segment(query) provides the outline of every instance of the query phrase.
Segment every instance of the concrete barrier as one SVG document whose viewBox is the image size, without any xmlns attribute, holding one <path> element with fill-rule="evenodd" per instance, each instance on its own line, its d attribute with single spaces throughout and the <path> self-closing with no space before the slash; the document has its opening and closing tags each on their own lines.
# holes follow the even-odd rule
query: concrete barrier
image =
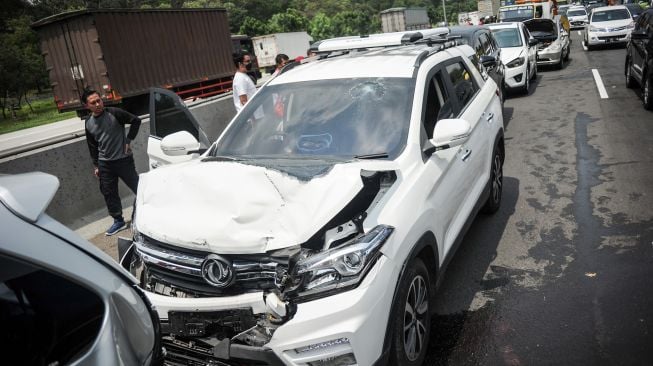
<svg viewBox="0 0 653 366">
<path fill-rule="evenodd" d="M 16 155 L 0 159 L 0 174 L 12 174 L 39 171 L 57 176 L 60 181 L 60 187 L 47 211 L 49 215 L 71 228 L 76 229 L 100 217 L 107 215 L 104 201 L 99 189 L 99 181 L 93 174 L 93 168 L 85 138 L 81 137 Z M 190 105 L 190 110 L 204 130 L 211 141 L 215 140 L 224 129 L 236 113 L 231 94 L 218 98 Z M 148 171 L 147 142 L 149 134 L 149 118 L 145 117 L 138 134 L 132 145 L 137 172 L 141 173 Z M 130 190 L 121 181 L 119 189 L 124 203 L 129 204 L 134 198 Z"/>
</svg>

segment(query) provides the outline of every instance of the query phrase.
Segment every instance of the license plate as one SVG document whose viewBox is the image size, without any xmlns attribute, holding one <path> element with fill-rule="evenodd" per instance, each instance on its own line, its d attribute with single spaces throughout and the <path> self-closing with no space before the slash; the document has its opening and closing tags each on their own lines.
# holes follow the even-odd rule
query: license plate
<svg viewBox="0 0 653 366">
<path fill-rule="evenodd" d="M 218 329 L 225 333 L 230 337 L 245 330 L 250 328 L 256 324 L 256 319 L 253 315 L 251 309 L 235 309 L 226 311 L 210 312 L 168 312 L 168 319 L 171 333 L 177 335 L 181 336 L 200 337 L 212 334 Z"/>
</svg>

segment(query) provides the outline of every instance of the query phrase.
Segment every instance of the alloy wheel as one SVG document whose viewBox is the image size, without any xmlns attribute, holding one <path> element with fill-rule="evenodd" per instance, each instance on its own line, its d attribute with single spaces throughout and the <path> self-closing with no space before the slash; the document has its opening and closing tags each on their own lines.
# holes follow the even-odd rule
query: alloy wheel
<svg viewBox="0 0 653 366">
<path fill-rule="evenodd" d="M 495 154 L 492 169 L 492 174 L 493 178 L 492 185 L 492 198 L 495 203 L 499 203 L 501 199 L 502 189 L 502 163 L 500 154 Z"/>
<path fill-rule="evenodd" d="M 403 333 L 404 337 L 404 349 L 407 358 L 410 362 L 417 360 L 426 345 L 425 345 L 427 329 L 431 324 L 426 324 L 428 317 L 428 288 L 425 280 L 422 276 L 418 275 L 412 279 L 405 304 Z"/>
</svg>

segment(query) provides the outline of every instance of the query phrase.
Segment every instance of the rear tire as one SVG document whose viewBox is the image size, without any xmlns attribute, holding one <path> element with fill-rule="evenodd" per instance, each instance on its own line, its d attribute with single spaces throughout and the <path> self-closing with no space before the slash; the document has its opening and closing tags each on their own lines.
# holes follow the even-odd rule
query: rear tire
<svg viewBox="0 0 653 366">
<path fill-rule="evenodd" d="M 504 158 L 498 147 L 495 147 L 493 153 L 490 178 L 490 193 L 488 198 L 482 209 L 482 213 L 491 214 L 497 212 L 500 207 L 502 198 L 503 178 L 503 166 Z"/>
<path fill-rule="evenodd" d="M 393 308 L 393 313 L 390 318 L 390 325 L 392 329 L 392 346 L 390 352 L 390 364 L 400 366 L 417 366 L 422 365 L 428 349 L 431 314 L 429 303 L 430 299 L 431 285 L 429 273 L 423 261 L 419 258 L 413 258 L 408 265 L 398 285 L 399 289 Z"/>
</svg>

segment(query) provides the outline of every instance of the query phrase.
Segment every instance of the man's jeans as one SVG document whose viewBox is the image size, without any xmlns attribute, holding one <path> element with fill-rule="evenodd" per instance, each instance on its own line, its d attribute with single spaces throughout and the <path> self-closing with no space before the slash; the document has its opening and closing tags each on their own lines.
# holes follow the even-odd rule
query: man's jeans
<svg viewBox="0 0 653 366">
<path fill-rule="evenodd" d="M 133 157 L 129 157 L 112 161 L 98 161 L 100 188 L 103 195 L 110 215 L 115 218 L 122 217 L 122 207 L 118 189 L 118 178 L 122 179 L 125 184 L 136 194 L 139 178 L 135 168 Z"/>
</svg>

